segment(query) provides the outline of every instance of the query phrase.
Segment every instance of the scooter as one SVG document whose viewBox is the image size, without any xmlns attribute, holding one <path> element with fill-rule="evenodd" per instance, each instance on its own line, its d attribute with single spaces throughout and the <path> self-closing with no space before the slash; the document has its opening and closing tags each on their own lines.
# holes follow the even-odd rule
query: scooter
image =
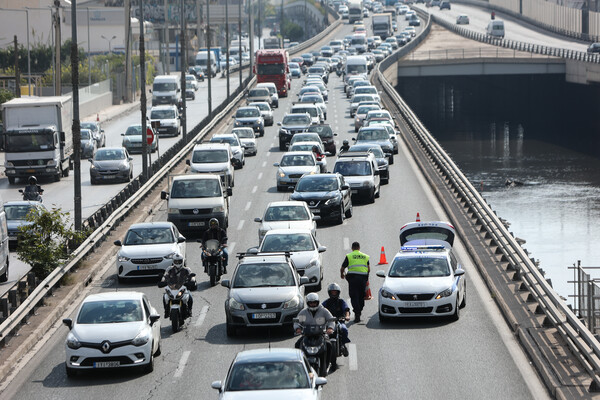
<svg viewBox="0 0 600 400">
<path fill-rule="evenodd" d="M 303 337 L 301 341 L 300 348 L 307 357 L 308 361 L 318 374 L 320 377 L 326 377 L 331 362 L 335 363 L 337 356 L 334 354 L 332 358 L 328 352 L 327 342 L 328 336 L 324 325 L 305 325 L 302 330 Z"/>
<path fill-rule="evenodd" d="M 178 281 L 167 283 L 159 283 L 159 286 L 165 286 L 164 302 L 169 306 L 169 316 L 173 332 L 178 332 L 186 319 L 190 317 L 188 306 L 191 294 L 189 293 L 188 286 L 193 281 L 188 281 L 186 277 L 178 277 Z M 189 275 L 190 279 L 197 275 L 193 273 Z"/>
<path fill-rule="evenodd" d="M 209 276 L 211 286 L 215 286 L 218 281 L 223 273 L 223 265 L 222 261 L 223 253 L 219 240 L 212 239 L 206 241 L 205 247 L 203 251 L 206 258 L 207 267 L 206 271 Z"/>
<path fill-rule="evenodd" d="M 29 191 L 26 189 L 20 189 L 17 191 L 22 194 L 24 202 L 25 201 L 36 201 L 40 202 L 44 201 L 42 199 L 43 189 L 39 189 L 39 191 Z"/>
</svg>

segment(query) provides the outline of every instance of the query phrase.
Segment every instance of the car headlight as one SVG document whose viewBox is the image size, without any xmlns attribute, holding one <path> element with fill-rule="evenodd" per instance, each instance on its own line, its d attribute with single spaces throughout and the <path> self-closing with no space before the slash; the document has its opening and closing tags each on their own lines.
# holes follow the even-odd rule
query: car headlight
<svg viewBox="0 0 600 400">
<path fill-rule="evenodd" d="M 439 293 L 435 298 L 437 300 L 442 298 L 451 296 L 455 290 L 451 287 Z"/>
<path fill-rule="evenodd" d="M 96 169 L 96 165 L 92 163 L 90 166 L 90 169 Z"/>
<path fill-rule="evenodd" d="M 168 254 L 163 257 L 165 259 L 173 259 L 174 257 L 177 253 L 178 252 L 172 252 Z"/>
<path fill-rule="evenodd" d="M 222 206 L 213 207 L 212 210 L 213 213 L 223 212 L 224 211 L 224 207 L 221 205 Z"/>
<path fill-rule="evenodd" d="M 66 341 L 67 346 L 72 349 L 77 349 L 81 347 L 81 344 L 72 332 L 69 332 Z"/>
<path fill-rule="evenodd" d="M 151 334 L 149 329 L 144 329 L 132 340 L 132 344 L 135 346 L 141 346 L 146 344 L 150 340 Z"/>
<path fill-rule="evenodd" d="M 382 297 L 387 298 L 393 300 L 397 300 L 397 299 L 394 294 L 393 294 L 386 290 L 382 288 L 380 294 L 381 292 Z"/>
<path fill-rule="evenodd" d="M 168 208 L 168 214 L 179 214 L 179 212 L 180 212 L 178 208 Z"/>
<path fill-rule="evenodd" d="M 329 199 L 323 203 L 327 206 L 332 205 L 341 201 L 341 196 L 339 195 L 337 196 Z"/>
<path fill-rule="evenodd" d="M 280 169 L 278 171 L 278 176 L 282 178 L 284 178 L 286 175 L 284 171 Z"/>
<path fill-rule="evenodd" d="M 123 255 L 118 255 L 117 259 L 119 263 L 120 262 L 128 262 L 130 259 L 130 257 L 122 256 Z"/>
<path fill-rule="evenodd" d="M 243 124 L 239 121 L 237 119 L 234 123 L 234 127 L 235 125 L 236 127 L 241 125 Z"/>
<path fill-rule="evenodd" d="M 288 133 L 287 129 L 282 128 L 279 130 L 279 134 L 287 135 Z"/>
<path fill-rule="evenodd" d="M 234 155 L 238 155 L 242 152 L 240 150 L 236 148 L 237 149 L 233 149 L 232 152 Z"/>
<path fill-rule="evenodd" d="M 127 164 L 123 164 L 119 167 L 120 171 L 130 170 L 129 169 L 129 165 Z"/>
<path fill-rule="evenodd" d="M 294 296 L 293 298 L 285 302 L 283 306 L 284 309 L 293 308 L 299 307 L 300 301 L 298 297 L 299 296 Z"/>
<path fill-rule="evenodd" d="M 241 311 L 245 310 L 245 306 L 241 303 L 237 302 L 234 298 L 230 298 L 229 301 L 229 305 L 230 309 L 235 310 Z"/>
</svg>

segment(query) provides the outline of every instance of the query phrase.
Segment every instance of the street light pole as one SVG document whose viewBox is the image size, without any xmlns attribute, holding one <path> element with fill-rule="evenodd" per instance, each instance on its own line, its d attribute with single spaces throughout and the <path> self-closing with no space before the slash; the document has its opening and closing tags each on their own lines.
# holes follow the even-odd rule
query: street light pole
<svg viewBox="0 0 600 400">
<path fill-rule="evenodd" d="M 187 51 L 186 28 L 186 23 L 184 5 L 184 0 L 181 0 L 181 28 L 182 32 L 181 37 L 181 70 L 182 104 L 181 122 L 182 128 L 182 134 L 184 143 L 187 143 L 187 124 L 186 122 L 187 116 L 186 107 L 187 109 L 186 88 L 186 78 L 185 78 L 187 66 Z"/>
<path fill-rule="evenodd" d="M 145 55 L 144 32 L 144 23 L 143 0 L 139 0 L 139 27 L 140 31 L 139 41 L 140 63 L 140 85 L 141 91 L 140 98 L 141 120 L 142 150 L 142 174 L 144 183 L 149 179 L 148 162 L 148 150 L 147 135 L 146 106 L 145 79 Z M 153 139 L 158 141 L 158 136 Z"/>
<path fill-rule="evenodd" d="M 53 21 L 55 32 L 55 58 L 54 62 L 55 70 L 54 69 L 55 80 L 54 95 L 57 96 L 61 95 L 62 91 L 61 74 L 61 33 L 60 4 L 60 0 L 55 0 L 54 5 L 56 9 L 53 16 Z"/>
<path fill-rule="evenodd" d="M 82 209 L 81 186 L 81 171 L 80 167 L 81 147 L 81 139 L 79 113 L 79 66 L 77 42 L 77 35 L 76 0 L 71 0 L 71 7 L 72 37 L 71 44 L 72 90 L 73 112 L 73 122 L 72 126 L 74 155 L 74 213 L 75 229 L 80 232 L 82 228 Z"/>
<path fill-rule="evenodd" d="M 238 10 L 239 14 L 238 19 L 238 36 L 239 48 L 238 50 L 240 67 L 239 70 L 239 87 L 241 87 L 243 82 L 242 67 L 243 58 L 242 55 L 242 16 L 241 18 L 242 12 L 242 1 L 244 0 L 238 0 Z"/>
<path fill-rule="evenodd" d="M 88 51 L 88 91 L 91 87 L 91 60 L 90 41 L 91 41 L 90 34 L 90 24 L 89 11 L 89 7 L 86 7 L 87 13 L 87 31 Z"/>
<path fill-rule="evenodd" d="M 207 12 L 206 25 L 207 47 L 207 61 L 208 81 L 208 114 L 210 115 L 212 112 L 212 86 L 211 81 L 212 77 L 211 64 L 211 51 L 210 28 L 210 0 L 207 0 Z"/>
<path fill-rule="evenodd" d="M 226 86 L 227 88 L 226 93 L 227 91 L 227 98 L 229 98 L 230 94 L 230 80 L 229 71 L 230 67 L 229 63 L 230 51 L 229 31 L 228 8 L 228 4 L 229 0 L 225 0 L 225 4 L 226 24 L 226 66 L 227 82 Z"/>
</svg>

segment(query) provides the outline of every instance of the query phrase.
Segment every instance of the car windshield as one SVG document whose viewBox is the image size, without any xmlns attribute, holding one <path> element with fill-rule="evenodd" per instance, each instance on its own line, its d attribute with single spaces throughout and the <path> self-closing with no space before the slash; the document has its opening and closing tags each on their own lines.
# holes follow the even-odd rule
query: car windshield
<svg viewBox="0 0 600 400">
<path fill-rule="evenodd" d="M 253 130 L 250 128 L 246 128 L 242 129 L 235 129 L 231 132 L 234 133 L 240 138 L 249 138 L 254 139 L 255 137 Z"/>
<path fill-rule="evenodd" d="M 308 69 L 308 73 L 311 74 L 320 74 L 320 75 L 324 74 L 324 69 L 320 67 L 311 67 Z"/>
<path fill-rule="evenodd" d="M 304 134 L 300 133 L 295 135 L 294 136 L 292 140 L 293 143 L 304 142 L 319 142 L 319 138 L 317 134 L 311 134 L 313 135 L 308 134 Z"/>
<path fill-rule="evenodd" d="M 189 180 L 177 180 L 173 182 L 173 186 L 171 190 L 170 198 L 198 198 L 221 197 L 222 195 L 220 181 L 215 179 L 191 179 Z"/>
<path fill-rule="evenodd" d="M 318 111 L 316 107 L 294 107 L 292 110 L 292 112 L 297 113 L 307 113 L 312 117 L 317 117 L 318 115 Z"/>
<path fill-rule="evenodd" d="M 374 110 L 374 112 L 369 112 L 366 118 L 368 119 L 381 118 L 391 119 L 390 114 L 384 111 L 378 111 Z"/>
<path fill-rule="evenodd" d="M 317 144 L 310 142 L 299 142 L 293 144 L 289 147 L 289 151 L 312 151 L 313 146 Z"/>
<path fill-rule="evenodd" d="M 272 206 L 267 209 L 265 213 L 264 222 L 282 221 L 297 221 L 308 220 L 309 216 L 306 209 L 301 206 Z"/>
<path fill-rule="evenodd" d="M 225 391 L 232 391 L 269 390 L 280 389 L 310 389 L 310 379 L 302 363 L 297 361 L 290 362 L 276 361 L 271 362 L 266 362 L 240 363 L 233 366 L 228 377 Z"/>
<path fill-rule="evenodd" d="M 172 230 L 167 227 L 151 227 L 147 228 L 133 228 L 128 230 L 123 245 L 143 245 L 166 244 L 175 242 L 174 236 Z"/>
<path fill-rule="evenodd" d="M 372 174 L 370 162 L 366 161 L 357 161 L 349 162 L 339 162 L 335 164 L 334 171 L 344 176 L 368 176 Z"/>
<path fill-rule="evenodd" d="M 357 37 L 353 37 L 351 41 L 351 45 L 362 45 L 366 44 L 366 39 L 364 36 L 361 36 Z"/>
<path fill-rule="evenodd" d="M 11 221 L 12 220 L 25 220 L 27 215 L 30 211 L 35 209 L 35 206 L 27 204 L 22 205 L 5 205 L 4 208 L 6 215 L 7 220 Z"/>
<path fill-rule="evenodd" d="M 153 86 L 153 91 L 158 92 L 174 91 L 178 88 L 176 83 L 154 83 Z"/>
<path fill-rule="evenodd" d="M 358 107 L 356 114 L 366 114 L 370 111 L 379 109 L 379 107 L 375 105 L 368 105 L 366 106 L 362 106 Z"/>
<path fill-rule="evenodd" d="M 99 149 L 95 154 L 95 160 L 97 161 L 118 160 L 125 159 L 125 154 L 123 150 L 117 149 Z"/>
<path fill-rule="evenodd" d="M 238 147 L 240 146 L 239 142 L 237 138 L 232 136 L 224 136 L 222 137 L 215 137 L 211 138 L 210 142 L 215 143 L 227 143 L 231 145 L 233 147 Z"/>
<path fill-rule="evenodd" d="M 92 139 L 92 135 L 90 130 L 88 129 L 81 129 L 80 132 L 82 141 L 88 141 Z"/>
<path fill-rule="evenodd" d="M 289 62 L 289 68 L 292 69 L 296 69 L 300 68 L 299 64 L 295 62 L 291 62 L 290 64 Z"/>
<path fill-rule="evenodd" d="M 305 95 L 301 98 L 301 102 L 316 103 L 322 103 L 324 102 L 321 96 L 313 95 Z"/>
<path fill-rule="evenodd" d="M 255 107 L 251 107 L 253 108 L 242 108 L 237 110 L 235 115 L 237 118 L 258 117 L 261 115 L 259 110 Z"/>
<path fill-rule="evenodd" d="M 174 119 L 175 117 L 175 111 L 172 109 L 166 109 L 164 110 L 153 110 L 152 109 L 150 118 L 153 119 Z"/>
<path fill-rule="evenodd" d="M 324 125 L 315 125 L 317 126 L 313 126 L 309 127 L 307 131 L 317 133 L 322 139 L 325 138 L 332 138 L 333 136 L 333 132 L 330 126 Z"/>
<path fill-rule="evenodd" d="M 249 92 L 248 96 L 251 97 L 266 97 L 270 96 L 270 93 L 268 89 L 264 88 L 261 88 L 257 89 L 251 89 Z"/>
<path fill-rule="evenodd" d="M 284 155 L 280 163 L 280 167 L 301 166 L 314 166 L 315 162 L 314 158 L 310 155 Z"/>
<path fill-rule="evenodd" d="M 141 136 L 141 125 L 136 125 L 128 127 L 125 133 L 126 136 L 134 136 L 138 135 Z"/>
<path fill-rule="evenodd" d="M 328 177 L 326 178 L 320 177 L 316 179 L 300 179 L 297 185 L 295 190 L 298 192 L 325 192 L 334 191 L 338 189 L 337 179 L 333 177 Z"/>
<path fill-rule="evenodd" d="M 369 152 L 373 154 L 376 158 L 384 158 L 385 156 L 382 150 L 379 146 L 375 147 L 365 146 L 356 145 L 351 147 L 350 146 L 349 152 Z"/>
<path fill-rule="evenodd" d="M 454 239 L 454 235 L 451 230 L 439 227 L 423 226 L 425 227 L 418 227 L 412 228 L 403 232 L 400 238 L 402 244 L 410 241 L 431 239 L 444 241 L 452 245 Z"/>
<path fill-rule="evenodd" d="M 94 132 L 98 131 L 98 126 L 96 123 L 92 122 L 82 122 L 80 125 L 81 129 L 88 129 Z"/>
<path fill-rule="evenodd" d="M 352 100 L 352 103 L 359 103 L 363 101 L 369 101 L 373 100 L 373 97 L 370 95 L 355 95 Z"/>
<path fill-rule="evenodd" d="M 302 96 L 307 93 L 318 93 L 320 92 L 318 87 L 314 86 L 310 85 L 312 86 L 306 86 L 300 90 L 300 96 Z"/>
<path fill-rule="evenodd" d="M 292 252 L 307 251 L 312 251 L 316 249 L 309 233 L 302 233 L 294 234 L 286 233 L 284 234 L 267 234 L 264 238 L 261 247 L 261 252 L 283 252 L 288 251 Z"/>
<path fill-rule="evenodd" d="M 281 63 L 276 63 L 278 64 L 259 64 L 256 66 L 258 75 L 279 75 L 284 74 L 285 70 L 285 64 Z"/>
<path fill-rule="evenodd" d="M 198 164 L 207 163 L 225 163 L 229 161 L 228 152 L 227 150 L 197 150 L 193 152 L 192 163 L 200 163 Z"/>
<path fill-rule="evenodd" d="M 378 94 L 376 88 L 368 86 L 365 86 L 361 87 L 356 87 L 355 89 L 355 93 L 358 94 Z"/>
<path fill-rule="evenodd" d="M 306 125 L 310 124 L 310 117 L 309 117 L 305 115 L 288 115 L 284 117 L 282 124 L 285 125 Z"/>
<path fill-rule="evenodd" d="M 387 131 L 383 129 L 361 129 L 358 134 L 357 141 L 376 140 L 389 140 L 389 135 Z"/>
<path fill-rule="evenodd" d="M 389 275 L 391 277 L 439 277 L 450 276 L 450 270 L 446 257 L 414 256 L 416 257 L 399 257 L 394 260 L 390 268 Z"/>
<path fill-rule="evenodd" d="M 90 301 L 83 304 L 77 318 L 77 324 L 100 324 L 134 322 L 143 321 L 143 313 L 140 301 L 136 300 L 102 300 L 100 301 Z"/>
<path fill-rule="evenodd" d="M 291 269 L 287 263 L 263 263 L 259 264 L 249 263 L 243 263 L 238 266 L 233 281 L 233 288 L 269 287 L 290 286 L 295 286 L 294 278 Z"/>
<path fill-rule="evenodd" d="M 268 104 L 266 103 L 253 103 L 252 106 L 256 107 L 260 110 L 265 111 L 269 111 L 270 109 Z"/>
</svg>

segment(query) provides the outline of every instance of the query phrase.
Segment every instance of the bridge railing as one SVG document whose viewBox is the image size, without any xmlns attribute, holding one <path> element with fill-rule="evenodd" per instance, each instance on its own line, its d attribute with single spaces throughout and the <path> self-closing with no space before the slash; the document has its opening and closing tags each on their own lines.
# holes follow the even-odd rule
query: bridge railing
<svg viewBox="0 0 600 400">
<path fill-rule="evenodd" d="M 600 328 L 600 279 L 593 278 L 587 271 L 594 270 L 599 271 L 600 267 L 586 266 L 582 266 L 580 260 L 568 269 L 572 269 L 574 274 L 573 281 L 568 281 L 574 285 L 574 294 L 569 296 L 574 299 L 574 311 L 594 334 L 598 335 Z"/>
<path fill-rule="evenodd" d="M 383 90 L 390 100 L 390 111 L 399 114 L 407 123 L 413 136 L 427 154 L 429 158 L 468 211 L 481 227 L 486 236 L 497 249 L 496 253 L 509 265 L 509 269 L 514 272 L 513 279 L 521 281 L 521 290 L 530 292 L 528 300 L 537 303 L 536 314 L 545 315 L 544 325 L 555 327 L 564 340 L 589 374 L 592 380 L 591 389 L 600 388 L 600 344 L 593 334 L 555 291 L 537 266 L 489 205 L 427 129 L 389 82 L 385 78 L 383 73 L 390 65 L 408 54 L 412 49 L 407 45 L 393 54 L 377 66 L 372 80 Z M 430 25 L 433 19 L 427 19 L 427 26 L 411 43 L 424 39 L 430 29 Z"/>
</svg>

